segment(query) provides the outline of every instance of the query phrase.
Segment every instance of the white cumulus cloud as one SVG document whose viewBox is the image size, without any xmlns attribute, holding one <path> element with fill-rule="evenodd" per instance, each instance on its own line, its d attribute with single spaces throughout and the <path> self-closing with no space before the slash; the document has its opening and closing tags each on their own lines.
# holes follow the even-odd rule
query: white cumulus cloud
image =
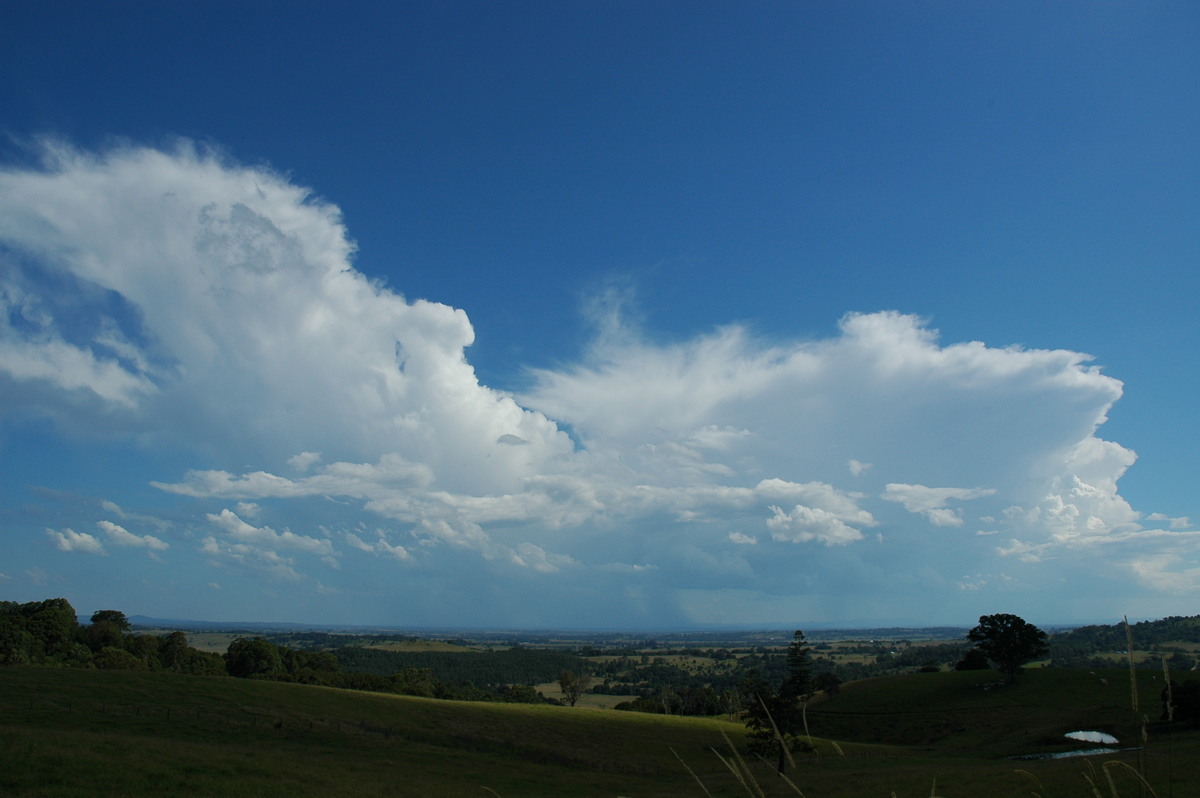
<svg viewBox="0 0 1200 798">
<path fill-rule="evenodd" d="M 131 547 L 142 547 L 156 551 L 162 551 L 169 548 L 169 544 L 157 537 L 150 535 L 135 535 L 119 525 L 105 520 L 97 521 L 97 525 L 115 545 Z"/>
<path fill-rule="evenodd" d="M 80 533 L 68 528 L 60 530 L 47 529 L 46 533 L 54 542 L 58 550 L 66 552 L 78 552 L 104 556 L 107 553 L 99 539 L 87 533 Z"/>
<path fill-rule="evenodd" d="M 1080 352 L 943 341 L 927 319 L 897 311 L 849 312 L 824 337 L 767 340 L 736 324 L 662 343 L 631 324 L 615 294 L 596 304 L 597 336 L 578 362 L 531 372 L 529 388 L 517 396 L 482 385 L 466 355 L 476 335 L 465 309 L 408 297 L 355 269 L 354 247 L 338 208 L 269 168 L 247 167 L 185 143 L 171 150 L 130 147 L 94 154 L 50 143 L 40 165 L 0 169 L 0 411 L 47 416 L 81 441 L 104 433 L 142 451 L 171 452 L 184 466 L 148 478 L 172 510 L 172 534 L 194 535 L 203 561 L 316 588 L 310 568 L 341 569 L 339 591 L 354 595 L 356 568 L 392 568 L 472 579 L 546 580 L 645 614 L 713 606 L 703 596 L 742 596 L 776 616 L 819 609 L 812 597 L 826 591 L 910 592 L 918 567 L 922 584 L 981 594 L 1003 579 L 963 578 L 981 557 L 1034 569 L 1091 554 L 1119 547 L 1129 555 L 1103 567 L 1185 589 L 1192 579 L 1197 549 L 1186 520 L 1142 515 L 1119 494 L 1118 481 L 1136 459 L 1132 451 L 1097 436 L 1123 386 Z M 103 521 L 100 528 L 111 544 L 164 550 L 164 539 Z M 45 532 L 62 551 L 106 553 L 100 539 L 68 528 Z M 963 527 L 968 507 L 977 523 L 1009 543 L 986 548 L 978 535 L 933 535 L 928 526 Z M 425 587 L 399 577 L 387 587 L 416 601 Z M 147 515 L 123 510 L 106 504 L 128 527 Z M 1146 525 L 1163 521 L 1174 537 Z"/>
</svg>

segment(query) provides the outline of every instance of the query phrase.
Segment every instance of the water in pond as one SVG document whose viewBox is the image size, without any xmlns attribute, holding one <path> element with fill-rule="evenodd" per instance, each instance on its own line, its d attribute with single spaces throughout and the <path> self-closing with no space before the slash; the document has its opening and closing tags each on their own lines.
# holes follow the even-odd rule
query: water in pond
<svg viewBox="0 0 1200 798">
<path fill-rule="evenodd" d="M 1127 749 L 1103 748 L 1090 748 L 1060 752 L 1031 754 L 1016 756 L 1011 759 L 1026 760 L 1059 759 L 1088 756 L 1099 756 L 1113 753 L 1117 751 Z M 1068 733 L 1063 736 L 1075 741 L 1113 745 L 1118 744 L 1118 739 L 1111 735 L 1096 731 L 1077 731 Z"/>
<path fill-rule="evenodd" d="M 1118 743 L 1118 739 L 1109 734 L 1097 731 L 1074 731 L 1063 735 L 1070 739 L 1084 742 L 1099 743 L 1109 745 L 1114 745 Z"/>
</svg>

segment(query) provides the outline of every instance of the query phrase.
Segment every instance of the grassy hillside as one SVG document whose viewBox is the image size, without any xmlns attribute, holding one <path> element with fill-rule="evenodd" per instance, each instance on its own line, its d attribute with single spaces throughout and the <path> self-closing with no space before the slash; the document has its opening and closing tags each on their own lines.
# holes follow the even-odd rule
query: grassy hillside
<svg viewBox="0 0 1200 798">
<path fill-rule="evenodd" d="M 1128 669 L 1086 671 L 1069 669 L 1026 668 L 1014 685 L 1004 685 L 999 674 L 991 670 L 912 674 L 864 680 L 846 685 L 838 696 L 811 706 L 809 716 L 812 731 L 839 739 L 924 746 L 935 745 L 943 752 L 992 751 L 1003 756 L 1065 747 L 1062 734 L 1079 729 L 1104 731 L 1131 745 L 1138 738 L 1143 714 L 1156 721 L 1163 710 L 1160 695 L 1164 684 L 1161 673 L 1138 671 L 1139 713 L 1133 713 Z"/>
<path fill-rule="evenodd" d="M 568 707 L 450 702 L 248 680 L 149 673 L 12 667 L 0 669 L 0 794 L 10 796 L 182 795 L 195 796 L 705 796 L 748 795 L 713 751 L 729 756 L 722 732 L 741 747 L 743 731 L 738 724 Z M 882 680 L 849 686 L 841 696 L 809 714 L 814 733 L 867 740 L 888 716 L 890 745 L 845 744 L 840 755 L 827 742 L 819 745 L 820 755 L 800 755 L 792 777 L 809 798 L 868 795 L 928 796 L 936 779 L 938 796 L 1092 796 L 1078 760 L 1014 762 L 999 757 L 1047 734 L 1056 720 L 1073 728 L 1083 712 L 1107 712 L 1108 698 L 1080 707 L 1064 685 L 1032 679 L 1007 693 L 981 690 L 963 674 L 923 674 L 899 681 Z M 1153 762 L 1160 795 L 1200 794 L 1198 778 L 1182 772 L 1199 752 L 1195 737 L 1176 735 Z M 754 770 L 767 796 L 796 794 L 764 765 Z M 1121 795 L 1140 795 L 1133 781 L 1118 773 Z M 1122 683 L 1110 678 L 1115 713 Z M 952 717 L 974 732 L 946 730 Z M 1028 771 L 1045 786 L 1041 789 L 1017 769 Z"/>
</svg>

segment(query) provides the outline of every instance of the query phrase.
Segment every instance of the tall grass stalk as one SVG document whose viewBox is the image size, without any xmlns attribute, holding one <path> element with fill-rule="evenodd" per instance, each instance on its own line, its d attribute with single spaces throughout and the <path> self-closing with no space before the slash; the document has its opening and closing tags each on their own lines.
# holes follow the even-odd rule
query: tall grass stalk
<svg viewBox="0 0 1200 798">
<path fill-rule="evenodd" d="M 1137 753 L 1138 768 L 1134 771 L 1143 786 L 1142 794 L 1145 795 L 1147 789 L 1154 794 L 1146 780 L 1145 775 L 1147 758 L 1146 747 L 1148 740 L 1148 716 L 1139 712 L 1139 698 L 1134 657 L 1132 630 L 1126 614 L 1123 618 L 1125 627 L 1127 645 L 1126 652 L 1130 675 L 1131 693 L 1131 705 L 1136 722 L 1140 713 L 1140 740 Z M 1108 765 L 1117 763 L 1105 763 L 1105 773 L 1112 785 L 1112 777 Z M 1116 795 L 1115 785 L 1112 794 Z M 1164 670 L 1166 666 L 1164 658 Z"/>
<path fill-rule="evenodd" d="M 1113 798 L 1119 798 L 1119 794 L 1116 787 L 1114 779 L 1112 775 L 1112 771 L 1120 768 L 1127 770 L 1137 779 L 1141 786 L 1143 794 L 1148 794 L 1154 798 L 1158 798 L 1157 794 L 1153 788 L 1144 777 L 1144 776 L 1131 766 L 1124 762 L 1117 760 L 1113 760 L 1102 764 L 1111 789 Z"/>
<path fill-rule="evenodd" d="M 778 776 L 799 795 L 804 798 L 804 794 L 794 782 L 783 773 L 776 772 Z M 757 755 L 759 760 L 764 764 L 770 767 L 773 767 L 770 762 L 760 755 Z"/>
<path fill-rule="evenodd" d="M 1109 798 L 1121 798 L 1121 793 L 1117 789 L 1116 779 L 1112 777 L 1112 772 L 1120 767 L 1128 770 L 1141 785 L 1142 794 L 1148 793 L 1154 798 L 1158 798 L 1158 794 L 1146 779 L 1134 768 L 1119 760 L 1103 763 L 1104 778 L 1109 784 Z M 1096 768 L 1091 760 L 1087 760 L 1087 768 L 1091 772 L 1083 774 L 1087 784 L 1092 787 L 1092 797 L 1097 798 L 1104 798 L 1104 794 L 1096 783 Z"/>
<path fill-rule="evenodd" d="M 802 706 L 802 720 L 806 738 L 809 746 L 815 754 L 818 761 L 820 757 L 819 751 L 813 741 L 809 728 L 807 718 L 807 712 L 808 702 L 806 699 Z"/>
<path fill-rule="evenodd" d="M 737 749 L 722 730 L 722 736 L 731 751 L 733 760 L 739 766 L 735 769 L 732 764 L 724 759 L 719 753 L 717 755 L 735 775 L 744 788 L 753 797 L 756 793 L 759 798 L 765 798 L 765 794 Z"/>
<path fill-rule="evenodd" d="M 1173 722 L 1174 718 L 1173 689 L 1167 658 L 1163 656 L 1162 662 L 1165 690 L 1165 709 L 1168 723 Z"/>
<path fill-rule="evenodd" d="M 1139 712 L 1139 699 L 1134 660 L 1133 653 L 1133 646 L 1132 631 L 1127 616 L 1123 616 L 1127 641 L 1127 647 L 1126 651 L 1128 664 L 1130 673 L 1131 695 L 1131 704 L 1135 717 Z"/>
<path fill-rule="evenodd" d="M 1038 789 L 1040 790 L 1044 789 L 1044 786 L 1040 780 L 1030 772 L 1022 769 L 1014 771 L 1018 774 L 1024 775 L 1036 784 Z M 1037 798 L 1043 798 L 1040 792 L 1034 792 L 1033 795 Z"/>
<path fill-rule="evenodd" d="M 781 751 L 785 754 L 787 762 L 794 769 L 796 764 L 788 746 L 765 702 L 760 695 L 757 696 L 770 723 L 776 739 L 780 747 Z M 807 732 L 807 725 L 805 722 L 806 728 Z"/>
<path fill-rule="evenodd" d="M 1173 700 L 1173 686 L 1167 659 L 1164 655 L 1162 659 L 1163 672 L 1165 687 L 1165 713 L 1168 724 L 1173 723 L 1175 707 Z M 1167 779 L 1168 791 L 1172 792 L 1173 775 L 1173 735 L 1167 734 L 1168 751 L 1167 762 Z"/>
<path fill-rule="evenodd" d="M 700 787 L 701 789 L 708 798 L 712 798 L 711 793 L 708 791 L 703 782 L 684 760 L 678 754 L 673 747 L 669 747 L 672 753 L 679 761 Z"/>
</svg>

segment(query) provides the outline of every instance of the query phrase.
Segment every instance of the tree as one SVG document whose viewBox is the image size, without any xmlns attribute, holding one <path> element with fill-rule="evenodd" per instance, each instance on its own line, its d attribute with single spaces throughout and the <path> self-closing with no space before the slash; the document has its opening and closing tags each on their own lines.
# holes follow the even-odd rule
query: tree
<svg viewBox="0 0 1200 798">
<path fill-rule="evenodd" d="M 184 632 L 176 630 L 168 634 L 163 640 L 159 654 L 161 663 L 164 668 L 174 671 L 183 671 L 186 665 L 190 648 L 187 636 Z"/>
<path fill-rule="evenodd" d="M 107 670 L 146 670 L 147 666 L 145 661 L 132 653 L 120 648 L 110 646 L 106 646 L 96 653 L 93 660 L 94 667 Z"/>
<path fill-rule="evenodd" d="M 225 656 L 227 672 L 232 676 L 244 678 L 255 677 L 270 678 L 280 675 L 284 672 L 283 660 L 279 650 L 276 646 L 261 638 L 248 639 L 239 637 L 231 643 Z"/>
<path fill-rule="evenodd" d="M 987 655 L 978 648 L 971 648 L 966 651 L 962 657 L 955 665 L 955 669 L 959 671 L 970 670 L 985 670 L 990 667 Z"/>
<path fill-rule="evenodd" d="M 115 610 L 100 610 L 92 614 L 91 619 L 91 624 L 111 624 L 122 632 L 129 632 L 132 626 L 123 612 Z"/>
<path fill-rule="evenodd" d="M 836 695 L 840 692 L 841 680 L 835 673 L 826 671 L 818 675 L 814 681 L 814 687 L 818 690 L 822 691 L 831 697 Z"/>
<path fill-rule="evenodd" d="M 1010 614 L 994 614 L 979 617 L 979 625 L 969 631 L 967 636 L 997 669 L 1004 673 L 1010 682 L 1014 680 L 1022 665 L 1048 652 L 1047 636 L 1043 631 L 1018 616 Z"/>
<path fill-rule="evenodd" d="M 796 748 L 799 735 L 803 732 L 805 706 L 813 691 L 812 666 L 808 648 L 803 631 L 796 630 L 786 653 L 787 673 L 778 689 L 774 690 L 762 679 L 756 677 L 744 683 L 743 688 L 751 750 L 764 755 L 773 754 L 777 756 L 777 769 L 780 774 L 785 772 L 790 750 Z"/>
<path fill-rule="evenodd" d="M 1200 726 L 1200 680 L 1189 680 L 1181 683 L 1172 681 L 1169 686 L 1163 688 L 1162 697 L 1164 707 L 1163 720 L 1186 723 L 1194 727 Z"/>
<path fill-rule="evenodd" d="M 591 676 L 585 672 L 577 674 L 570 670 L 561 670 L 558 679 L 563 698 L 571 706 L 575 706 L 580 697 L 591 685 Z"/>
<path fill-rule="evenodd" d="M 22 661 L 36 664 L 51 663 L 66 664 L 72 660 L 75 642 L 80 628 L 75 610 L 65 598 L 55 598 L 43 601 L 20 604 L 5 603 L 4 615 L 11 613 L 11 620 L 16 632 L 12 639 L 17 645 L 24 645 L 28 647 L 25 652 L 10 652 L 8 662 Z"/>
</svg>

